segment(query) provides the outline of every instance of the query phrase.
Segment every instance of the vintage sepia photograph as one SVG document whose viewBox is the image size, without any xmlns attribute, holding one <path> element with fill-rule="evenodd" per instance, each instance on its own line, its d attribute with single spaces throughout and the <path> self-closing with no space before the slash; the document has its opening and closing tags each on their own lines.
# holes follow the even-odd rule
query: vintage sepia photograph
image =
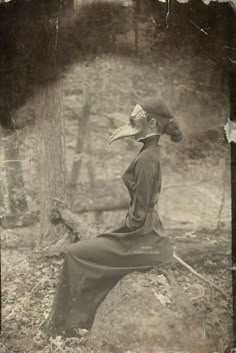
<svg viewBox="0 0 236 353">
<path fill-rule="evenodd" d="M 236 146 L 236 1 L 181 0 L 0 0 L 0 224 L 1 246 L 1 320 L 0 353 L 232 353 L 236 351 L 234 339 L 234 280 L 235 270 L 233 233 L 236 228 L 235 208 Z"/>
</svg>

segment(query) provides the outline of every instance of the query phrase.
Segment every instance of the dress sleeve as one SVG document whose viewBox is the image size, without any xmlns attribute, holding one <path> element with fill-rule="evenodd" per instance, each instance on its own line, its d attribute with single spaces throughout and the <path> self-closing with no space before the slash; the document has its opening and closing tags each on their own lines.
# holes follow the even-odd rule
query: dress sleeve
<svg viewBox="0 0 236 353">
<path fill-rule="evenodd" d="M 153 163 L 149 160 L 138 160 L 134 168 L 135 179 L 135 183 L 132 188 L 133 194 L 132 200 L 129 208 L 126 220 L 126 225 L 129 229 L 133 231 L 141 227 L 145 222 L 148 208 L 152 192 L 153 185 L 154 171 L 154 167 Z"/>
</svg>

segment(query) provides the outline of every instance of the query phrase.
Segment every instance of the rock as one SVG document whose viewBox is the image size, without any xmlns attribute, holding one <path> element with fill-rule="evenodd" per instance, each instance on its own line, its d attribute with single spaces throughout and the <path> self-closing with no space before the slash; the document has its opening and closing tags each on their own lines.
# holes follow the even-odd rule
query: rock
<svg viewBox="0 0 236 353">
<path fill-rule="evenodd" d="M 98 309 L 95 318 L 88 340 L 89 346 L 97 352 L 121 353 L 129 351 L 135 353 L 143 353 L 186 352 L 190 353 L 199 352 L 203 353 L 208 352 L 208 342 L 203 330 L 202 319 L 198 315 L 189 297 L 181 291 L 175 280 L 168 280 L 166 277 L 155 269 L 145 273 L 139 273 L 135 272 L 126 276 L 111 290 Z"/>
</svg>

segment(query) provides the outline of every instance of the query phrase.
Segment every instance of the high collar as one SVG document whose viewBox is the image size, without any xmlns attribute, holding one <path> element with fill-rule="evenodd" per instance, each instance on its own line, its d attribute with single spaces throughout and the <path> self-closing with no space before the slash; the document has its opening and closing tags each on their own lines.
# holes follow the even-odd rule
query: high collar
<svg viewBox="0 0 236 353">
<path fill-rule="evenodd" d="M 145 138 L 141 141 L 139 141 L 143 143 L 143 146 L 140 152 L 147 148 L 148 147 L 152 145 L 157 146 L 159 146 L 158 141 L 159 143 L 160 136 L 156 135 L 152 136 Z"/>
</svg>

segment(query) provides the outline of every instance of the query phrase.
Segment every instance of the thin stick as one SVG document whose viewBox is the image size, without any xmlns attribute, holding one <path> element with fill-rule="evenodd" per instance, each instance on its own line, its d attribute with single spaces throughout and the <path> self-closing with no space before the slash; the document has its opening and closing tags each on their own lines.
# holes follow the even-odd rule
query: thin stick
<svg viewBox="0 0 236 353">
<path fill-rule="evenodd" d="M 215 284 L 204 277 L 196 271 L 189 265 L 185 262 L 178 256 L 174 253 L 173 257 L 182 265 L 186 268 L 197 277 L 203 281 L 208 284 L 212 287 L 217 291 L 220 293 L 227 299 L 227 296 L 223 290 L 222 290 L 216 285 Z"/>
<path fill-rule="evenodd" d="M 76 143 L 75 152 L 72 168 L 69 186 L 73 189 L 71 191 L 73 196 L 73 190 L 78 180 L 80 172 L 82 161 L 85 143 L 87 137 L 86 133 L 89 120 L 90 110 L 90 102 L 91 98 L 90 93 L 88 90 L 84 89 L 84 100 L 82 109 L 80 122 L 78 121 L 77 139 Z"/>
<path fill-rule="evenodd" d="M 226 190 L 226 186 L 227 168 L 227 162 L 228 162 L 227 158 L 228 150 L 226 150 L 225 155 L 224 162 L 224 166 L 223 171 L 224 169 L 223 178 L 223 189 L 222 194 L 221 201 L 218 213 L 218 220 L 216 228 L 216 230 L 219 230 L 221 225 L 221 218 L 224 206 L 225 206 Z"/>
</svg>

